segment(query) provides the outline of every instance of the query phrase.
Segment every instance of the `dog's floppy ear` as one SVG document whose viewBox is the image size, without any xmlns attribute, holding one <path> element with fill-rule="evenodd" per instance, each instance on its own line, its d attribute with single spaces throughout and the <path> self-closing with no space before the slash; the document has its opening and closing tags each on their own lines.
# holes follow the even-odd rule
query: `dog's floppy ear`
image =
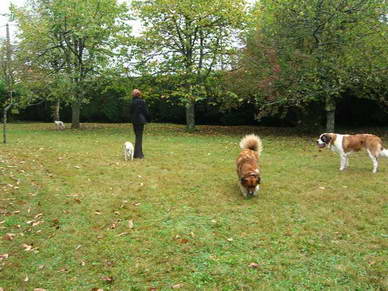
<svg viewBox="0 0 388 291">
<path fill-rule="evenodd" d="M 324 134 L 321 138 L 321 139 L 324 143 L 329 144 L 332 138 L 330 135 L 326 134 Z"/>
</svg>

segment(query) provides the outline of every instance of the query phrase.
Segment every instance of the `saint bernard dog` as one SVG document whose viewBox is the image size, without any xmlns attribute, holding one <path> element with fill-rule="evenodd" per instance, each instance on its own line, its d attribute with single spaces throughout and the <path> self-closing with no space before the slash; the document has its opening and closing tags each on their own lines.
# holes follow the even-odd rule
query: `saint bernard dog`
<svg viewBox="0 0 388 291">
<path fill-rule="evenodd" d="M 373 173 L 377 173 L 378 163 L 378 157 L 388 157 L 388 150 L 384 149 L 382 141 L 378 136 L 371 134 L 364 134 L 346 135 L 331 133 L 322 133 L 316 142 L 319 148 L 327 147 L 336 152 L 340 155 L 340 169 L 341 171 L 345 169 L 349 166 L 349 155 L 353 152 L 357 152 L 364 148 L 365 148 L 367 152 L 373 163 Z"/>
<path fill-rule="evenodd" d="M 261 181 L 260 171 L 258 161 L 259 163 L 259 157 L 262 150 L 262 143 L 260 138 L 254 134 L 250 134 L 242 138 L 240 142 L 240 147 L 242 150 L 236 160 L 237 173 L 239 186 L 242 193 L 245 198 L 249 196 L 255 196 L 259 190 Z"/>
</svg>

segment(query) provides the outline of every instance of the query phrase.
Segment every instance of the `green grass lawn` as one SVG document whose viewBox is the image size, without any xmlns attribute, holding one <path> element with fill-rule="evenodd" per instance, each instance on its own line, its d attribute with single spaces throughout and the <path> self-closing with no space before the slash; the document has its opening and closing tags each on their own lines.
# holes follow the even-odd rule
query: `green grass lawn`
<svg viewBox="0 0 388 291">
<path fill-rule="evenodd" d="M 224 127 L 202 126 L 194 133 L 185 133 L 184 126 L 165 124 L 147 124 L 144 140 L 145 161 L 123 162 L 122 145 L 126 140 L 134 141 L 131 124 L 84 124 L 83 130 L 56 131 L 52 123 L 9 124 L 8 144 L 0 146 L 0 286 L 6 290 L 33 290 L 40 287 L 49 290 L 165 290 L 173 289 L 192 290 L 301 290 L 305 289 L 388 290 L 388 159 L 381 159 L 379 173 L 372 174 L 372 164 L 366 153 L 354 154 L 350 159 L 350 168 L 344 172 L 339 171 L 339 156 L 328 150 L 318 151 L 315 141 L 319 133 L 308 135 L 293 129 L 254 127 Z M 262 186 L 258 197 L 244 200 L 238 189 L 234 162 L 239 151 L 238 142 L 245 133 L 255 133 L 261 136 L 264 148 L 262 156 Z M 388 132 L 380 128 L 369 132 L 381 135 L 388 145 Z"/>
</svg>

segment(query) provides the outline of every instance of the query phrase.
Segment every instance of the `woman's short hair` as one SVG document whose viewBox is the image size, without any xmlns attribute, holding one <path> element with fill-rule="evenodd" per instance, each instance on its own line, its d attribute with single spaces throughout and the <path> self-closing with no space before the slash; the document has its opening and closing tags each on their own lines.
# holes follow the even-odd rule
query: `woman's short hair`
<svg viewBox="0 0 388 291">
<path fill-rule="evenodd" d="M 140 90 L 138 89 L 134 89 L 132 92 L 132 96 L 135 97 L 141 97 L 141 95 L 142 95 Z"/>
</svg>

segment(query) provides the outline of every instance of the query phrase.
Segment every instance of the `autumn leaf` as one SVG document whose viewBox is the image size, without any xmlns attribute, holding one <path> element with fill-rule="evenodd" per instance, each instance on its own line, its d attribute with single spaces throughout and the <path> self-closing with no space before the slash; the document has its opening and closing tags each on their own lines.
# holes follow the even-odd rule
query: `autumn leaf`
<svg viewBox="0 0 388 291">
<path fill-rule="evenodd" d="M 40 288 L 34 288 L 34 291 L 46 291 L 46 289 Z"/>
<path fill-rule="evenodd" d="M 26 244 L 22 244 L 22 246 L 25 250 L 26 251 L 30 251 L 34 248 L 32 247 L 34 246 Z"/>
<path fill-rule="evenodd" d="M 13 241 L 12 240 L 14 239 L 15 235 L 16 234 L 10 233 L 8 233 L 4 235 L 3 238 L 5 240 Z"/>
<path fill-rule="evenodd" d="M 128 228 L 133 229 L 134 227 L 134 225 L 133 220 L 129 220 L 128 223 Z"/>
<path fill-rule="evenodd" d="M 35 215 L 34 219 L 36 219 L 40 218 L 43 214 L 44 213 L 40 213 L 36 215 Z"/>
<path fill-rule="evenodd" d="M 172 286 L 172 289 L 179 289 L 183 287 L 183 284 L 181 283 L 177 284 L 176 284 Z"/>
<path fill-rule="evenodd" d="M 103 279 L 102 280 L 110 284 L 113 283 L 114 279 L 113 281 L 113 277 L 109 276 L 105 276 L 101 278 Z"/>
<path fill-rule="evenodd" d="M 258 268 L 260 265 L 256 263 L 253 262 L 249 264 L 249 267 L 252 268 Z"/>
<path fill-rule="evenodd" d="M 0 254 L 0 261 L 4 259 L 8 259 L 9 255 L 7 254 Z"/>
</svg>

